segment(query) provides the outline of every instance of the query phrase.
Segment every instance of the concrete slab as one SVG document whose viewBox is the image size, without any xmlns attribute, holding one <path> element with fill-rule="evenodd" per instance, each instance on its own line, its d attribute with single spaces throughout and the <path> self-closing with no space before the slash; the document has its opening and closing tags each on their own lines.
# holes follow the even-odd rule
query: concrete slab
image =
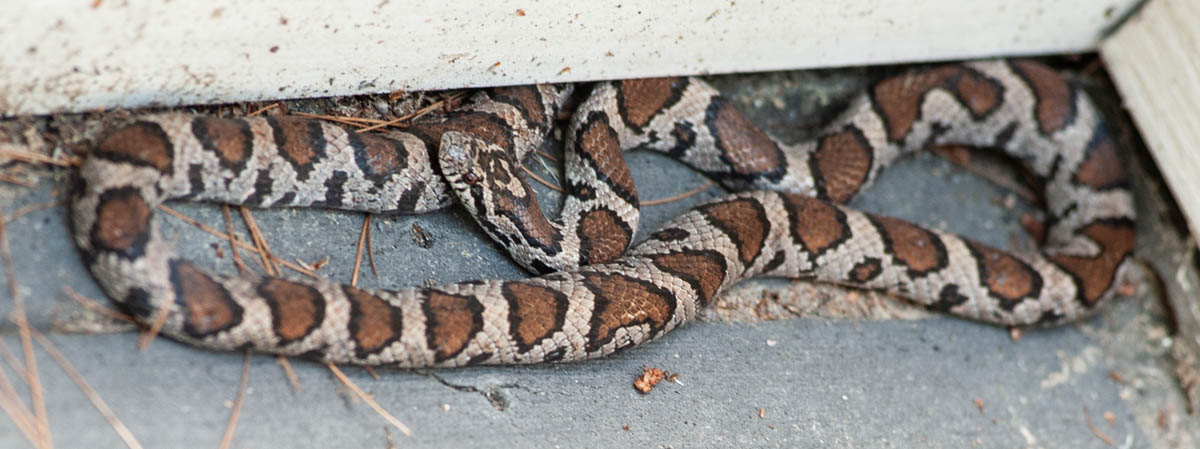
<svg viewBox="0 0 1200 449">
<path fill-rule="evenodd" d="M 1006 330 L 929 314 L 886 301 L 880 295 L 778 280 L 753 282 L 730 293 L 705 322 L 688 326 L 654 343 L 603 360 L 560 365 L 427 371 L 379 370 L 379 381 L 361 369 L 345 367 L 347 374 L 415 432 L 412 437 L 403 436 L 347 391 L 322 364 L 293 361 L 303 391 L 293 390 L 273 356 L 252 356 L 250 381 L 232 447 L 697 447 L 1109 447 L 1097 431 L 1121 447 L 1185 447 L 1196 439 L 1196 422 L 1185 415 L 1162 345 L 1167 337 L 1161 311 L 1143 282 L 1136 298 L 1110 303 L 1098 317 L 1081 324 L 1027 332 L 1015 342 Z M 241 372 L 242 356 L 199 350 L 161 339 L 139 353 L 134 333 L 87 335 L 52 333 L 51 338 L 146 447 L 216 447 L 227 422 Z M 892 167 L 855 206 L 959 232 L 1001 247 L 1026 244 L 1016 221 L 1027 208 L 1010 193 L 925 153 Z M 526 275 L 490 244 L 459 209 L 420 216 L 373 217 L 371 227 L 379 280 L 364 266 L 359 285 L 389 287 L 493 277 L 516 279 Z M 48 333 L 63 321 L 78 324 L 79 307 L 61 292 L 66 286 L 96 300 L 103 297 L 81 264 L 68 233 L 65 208 L 59 206 L 27 214 L 8 225 L 18 281 L 34 326 Z M 850 70 L 721 77 L 715 82 L 760 124 L 792 141 L 837 109 L 839 99 L 860 88 L 879 71 Z M 348 282 L 363 214 L 297 209 L 254 212 L 276 255 L 311 262 L 330 257 L 321 274 Z M 53 361 L 38 351 L 55 444 L 62 447 L 121 447 L 121 441 Z M 628 156 L 642 199 L 665 198 L 707 182 L 689 169 L 658 155 L 635 153 Z M 232 273 L 228 244 L 159 213 L 164 230 L 193 261 Z M 34 188 L 0 187 L 0 208 L 6 212 L 60 198 L 69 186 L 66 171 L 47 173 Z M 723 194 L 715 187 L 682 201 L 644 208 L 643 234 L 697 202 Z M 679 383 L 663 383 L 646 396 L 629 386 L 644 364 L 680 374 Z M 220 207 L 202 204 L 171 205 L 211 227 L 224 228 Z M 0 419 L 0 448 L 28 445 L 10 421 Z M 1161 210 L 1143 213 L 1142 232 L 1170 232 Z M 10 325 L 0 328 L 0 340 L 17 352 L 16 330 Z M 414 224 L 433 236 L 427 249 L 413 240 Z M 856 321 L 847 316 L 922 318 L 917 320 Z M 554 193 L 541 188 L 543 205 L 558 204 Z M 1153 182 L 1153 173 L 1141 170 L 1133 158 L 1140 182 Z M 797 309 L 810 318 L 766 321 L 758 319 L 795 316 Z M 0 300 L 0 314 L 11 312 L 11 299 Z M 540 163 L 530 163 L 543 177 L 552 176 Z M 1142 185 L 1139 197 L 1162 194 Z"/>
</svg>

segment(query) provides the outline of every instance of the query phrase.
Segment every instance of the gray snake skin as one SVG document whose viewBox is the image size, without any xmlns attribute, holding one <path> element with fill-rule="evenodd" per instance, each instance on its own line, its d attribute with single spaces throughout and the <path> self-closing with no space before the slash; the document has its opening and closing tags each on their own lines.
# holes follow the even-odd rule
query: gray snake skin
<svg viewBox="0 0 1200 449">
<path fill-rule="evenodd" d="M 598 84 L 575 112 L 566 133 L 568 199 L 559 218 L 547 220 L 516 170 L 525 154 L 544 145 L 571 87 L 529 86 L 483 90 L 460 110 L 416 122 L 403 131 L 359 135 L 327 123 L 291 117 L 224 119 L 183 115 L 151 115 L 107 135 L 82 167 L 72 208 L 74 235 L 87 265 L 110 298 L 145 324 L 165 314 L 163 334 L 201 347 L 309 356 L 330 362 L 415 367 L 567 361 L 598 357 L 657 338 L 690 321 L 726 287 L 755 275 L 803 278 L 886 291 L 955 315 L 1002 325 L 1051 324 L 1081 319 L 1114 294 L 1119 273 L 1129 266 L 1134 243 L 1132 198 L 1118 151 L 1091 102 L 1082 91 L 1045 66 L 1030 61 L 986 61 L 921 69 L 879 82 L 858 98 L 814 140 L 786 146 L 754 127 L 725 99 L 697 78 L 629 80 Z M 392 291 L 365 290 L 326 281 L 214 274 L 179 257 L 150 217 L 159 203 L 175 198 L 260 206 L 320 206 L 363 211 L 419 213 L 447 206 L 455 196 L 517 261 L 541 276 L 517 281 L 486 280 Z M 1040 252 L 1014 255 L 958 236 L 841 207 L 896 157 L 939 143 L 994 147 L 1015 158 L 1044 181 L 1048 221 Z M 739 193 L 691 209 L 630 248 L 637 226 L 638 197 L 620 152 L 636 148 L 666 152 Z"/>
</svg>

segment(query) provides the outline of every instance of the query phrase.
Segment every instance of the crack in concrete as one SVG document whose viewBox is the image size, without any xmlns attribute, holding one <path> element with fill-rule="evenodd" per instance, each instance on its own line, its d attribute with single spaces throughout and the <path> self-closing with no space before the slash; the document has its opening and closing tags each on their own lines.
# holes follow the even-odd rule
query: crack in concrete
<svg viewBox="0 0 1200 449">
<path fill-rule="evenodd" d="M 517 383 L 506 383 L 493 385 L 485 387 L 478 387 L 471 385 L 456 384 L 445 379 L 431 372 L 421 373 L 427 377 L 433 379 L 439 383 L 456 391 L 480 394 L 498 411 L 506 411 L 511 402 L 506 391 L 508 389 L 523 389 L 529 391 Z"/>
</svg>

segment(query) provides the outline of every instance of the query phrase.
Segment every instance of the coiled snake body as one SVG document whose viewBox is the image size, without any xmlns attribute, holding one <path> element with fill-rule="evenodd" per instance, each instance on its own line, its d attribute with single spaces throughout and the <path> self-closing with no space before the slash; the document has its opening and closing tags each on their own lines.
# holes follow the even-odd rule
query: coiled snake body
<svg viewBox="0 0 1200 449">
<path fill-rule="evenodd" d="M 754 276 L 805 278 L 887 291 L 956 315 L 1004 325 L 1066 322 L 1084 317 L 1112 293 L 1134 247 L 1132 199 L 1115 145 L 1087 96 L 1050 69 L 1029 61 L 989 61 L 922 69 L 880 82 L 858 98 L 814 140 L 786 146 L 749 124 L 729 102 L 696 78 L 632 80 L 599 84 L 575 112 L 566 136 L 568 198 L 558 219 L 546 220 L 515 169 L 524 154 L 542 145 L 571 88 L 550 86 L 499 88 L 480 92 L 461 110 L 417 122 L 402 132 L 363 136 L 326 123 L 290 117 L 226 119 L 180 115 L 150 116 L 108 134 L 83 166 L 72 212 L 75 238 L 91 271 L 110 297 L 143 323 L 163 322 L 162 333 L 199 346 L 309 356 L 340 363 L 446 366 L 564 361 L 598 357 L 657 338 L 691 320 L 727 286 Z M 321 206 L 364 211 L 418 213 L 447 206 L 453 193 L 472 212 L 485 231 L 540 277 L 516 281 L 488 280 L 394 291 L 365 290 L 326 281 L 215 275 L 179 257 L 155 228 L 151 211 L 167 199 L 207 200 L 257 206 Z M 1019 160 L 1044 181 L 1048 220 L 1040 253 L 1016 255 L 950 234 L 839 206 L 867 185 L 894 158 L 929 145 L 951 143 L 998 148 Z M 669 153 L 739 193 L 691 209 L 628 250 L 637 226 L 637 193 L 619 152 L 634 147 Z"/>
</svg>

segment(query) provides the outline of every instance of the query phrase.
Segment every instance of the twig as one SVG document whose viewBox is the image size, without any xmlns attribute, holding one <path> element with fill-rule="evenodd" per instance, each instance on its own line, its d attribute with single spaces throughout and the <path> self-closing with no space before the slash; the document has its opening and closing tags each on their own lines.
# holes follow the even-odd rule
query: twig
<svg viewBox="0 0 1200 449">
<path fill-rule="evenodd" d="M 362 367 L 375 381 L 381 380 L 381 378 L 376 372 L 370 365 L 362 365 Z"/>
<path fill-rule="evenodd" d="M 716 184 L 712 181 L 708 181 L 706 184 L 686 192 L 666 198 L 644 201 L 639 204 L 643 206 L 652 206 L 664 204 L 676 201 L 693 196 L 702 192 Z"/>
<path fill-rule="evenodd" d="M 227 233 L 227 239 L 230 243 L 231 257 L 235 265 L 238 269 L 240 273 L 245 273 L 249 271 L 242 260 L 237 248 L 238 239 L 233 228 L 232 220 L 229 206 L 226 204 L 221 205 Z"/>
<path fill-rule="evenodd" d="M 309 263 L 297 257 L 294 259 L 297 264 L 304 267 L 309 270 L 315 273 L 317 271 L 318 271 L 329 262 L 329 258 L 327 254 L 319 260 Z"/>
<path fill-rule="evenodd" d="M 362 390 L 355 384 L 335 365 L 327 362 L 327 366 L 339 380 L 351 390 L 355 395 L 361 399 L 379 415 L 407 436 L 411 436 L 412 432 L 408 427 L 376 403 L 373 398 Z"/>
<path fill-rule="evenodd" d="M 150 327 L 140 334 L 137 345 L 139 351 L 145 351 L 159 334 L 166 323 L 169 313 L 166 305 L 156 308 L 155 318 Z"/>
<path fill-rule="evenodd" d="M 85 308 L 91 311 L 110 318 L 131 323 L 137 323 L 134 318 L 126 314 L 105 306 L 97 302 L 78 293 L 68 286 L 65 286 L 61 289 L 66 296 L 82 305 Z"/>
<path fill-rule="evenodd" d="M 557 185 L 560 181 L 557 174 L 557 170 L 551 168 L 544 158 L 538 157 L 536 160 L 540 166 L 544 169 L 547 174 L 549 174 L 551 180 Z"/>
<path fill-rule="evenodd" d="M 1117 443 L 1113 439 L 1104 433 L 1095 426 L 1090 417 L 1087 406 L 1083 406 L 1083 411 L 1086 423 L 1086 424 L 1093 434 L 1102 440 L 1106 443 L 1110 445 L 1114 445 Z"/>
<path fill-rule="evenodd" d="M 270 249 L 268 244 L 259 229 L 249 210 L 246 206 L 240 206 L 239 210 L 255 244 L 257 250 L 264 265 L 264 267 L 268 275 L 277 277 L 281 274 L 271 261 Z"/>
<path fill-rule="evenodd" d="M 1 339 L 0 341 L 0 358 L 3 358 L 5 362 L 9 364 L 22 382 L 28 385 L 28 379 L 26 376 L 24 365 L 15 355 Z M 0 372 L 4 372 L 1 369 Z"/>
<path fill-rule="evenodd" d="M 110 425 L 129 449 L 141 449 L 142 447 L 132 433 L 116 415 L 114 411 L 105 403 L 101 397 L 86 381 L 79 372 L 48 338 L 35 330 L 33 335 L 41 347 L 47 352 L 87 398 Z"/>
<path fill-rule="evenodd" d="M 16 150 L 5 148 L 0 148 L 0 156 L 4 156 L 12 159 L 30 163 L 42 163 L 64 167 L 75 167 L 82 164 L 82 160 L 76 158 L 62 159 L 58 159 L 31 152 Z"/>
<path fill-rule="evenodd" d="M 357 285 L 358 277 L 360 270 L 363 252 L 370 221 L 370 214 L 365 214 L 357 247 L 354 266 L 352 272 L 352 279 L 350 285 L 355 286 Z"/>
<path fill-rule="evenodd" d="M 66 200 L 64 199 L 58 199 L 24 206 L 15 210 L 10 214 L 8 214 L 4 224 L 9 224 L 13 222 L 24 215 L 34 212 L 65 204 Z"/>
<path fill-rule="evenodd" d="M 257 116 L 262 114 L 269 110 L 274 108 L 278 108 L 282 103 L 276 102 L 268 105 L 255 110 L 246 115 L 249 116 Z"/>
<path fill-rule="evenodd" d="M 178 219 L 194 226 L 207 233 L 223 239 L 228 239 L 228 234 L 216 230 L 164 205 L 159 205 L 159 209 Z M 276 257 L 272 255 L 271 257 L 274 262 L 300 273 L 315 278 L 319 277 L 315 272 L 294 263 Z M 237 240 L 237 244 L 244 249 L 255 252 L 256 248 L 247 243 Z"/>
<path fill-rule="evenodd" d="M 21 432 L 31 445 L 38 447 L 39 435 L 37 431 L 37 425 L 30 411 L 24 405 L 4 370 L 0 368 L 0 407 Z"/>
<path fill-rule="evenodd" d="M 559 187 L 544 180 L 527 168 L 522 165 L 522 170 L 524 170 L 526 174 L 540 183 L 560 193 L 566 193 L 563 189 Z"/>
<path fill-rule="evenodd" d="M 6 182 L 28 188 L 33 188 L 36 184 L 30 181 L 24 180 L 12 175 L 4 173 L 0 173 L 0 182 Z"/>
<path fill-rule="evenodd" d="M 371 235 L 371 231 L 369 227 L 366 227 L 365 249 L 371 269 L 373 274 L 378 281 L 379 275 L 376 263 L 373 255 Z"/>
<path fill-rule="evenodd" d="M 376 124 L 388 123 L 384 120 L 345 116 L 336 116 L 298 112 L 294 112 L 293 115 L 309 118 L 318 119 L 336 122 L 358 127 L 366 127 L 363 123 Z"/>
<path fill-rule="evenodd" d="M 34 417 L 36 421 L 38 434 L 38 446 L 48 448 L 53 446 L 43 395 L 42 387 L 33 350 L 31 331 L 25 312 L 24 301 L 19 292 L 3 214 L 0 210 L 0 252 L 5 268 L 10 295 L 13 301 L 12 319 L 18 327 L 28 382 Z"/>
<path fill-rule="evenodd" d="M 287 357 L 282 355 L 277 355 L 277 362 L 283 369 L 285 374 L 293 388 L 298 392 L 302 392 L 303 390 L 302 386 Z"/>
<path fill-rule="evenodd" d="M 449 101 L 454 101 L 463 97 L 467 93 L 460 92 L 451 95 L 412 113 L 378 124 L 357 130 L 357 132 L 362 133 L 373 131 L 382 128 L 395 125 L 408 120 L 418 118 L 441 107 Z"/>
<path fill-rule="evenodd" d="M 539 149 L 540 150 L 535 150 L 535 153 L 545 158 L 550 160 L 552 162 L 556 163 L 559 161 L 558 158 L 544 151 Z"/>
<path fill-rule="evenodd" d="M 1026 201 L 1035 204 L 1038 200 L 1037 196 L 1031 189 L 993 171 L 987 170 L 967 162 L 962 161 L 950 156 L 946 150 L 935 149 L 932 153 L 948 161 L 965 169 L 969 172 L 1005 189 L 1009 190 Z M 953 146 L 944 146 L 939 148 L 953 148 Z"/>
<path fill-rule="evenodd" d="M 716 184 L 712 181 L 708 181 L 706 184 L 689 191 L 671 197 L 641 202 L 641 206 L 650 206 L 659 205 L 676 201 L 693 196 L 702 192 Z M 547 187 L 560 193 L 566 193 L 562 188 L 544 180 L 526 167 L 522 166 L 523 171 L 532 178 Z"/>
<path fill-rule="evenodd" d="M 250 350 L 244 351 L 244 358 L 242 368 L 241 378 L 228 423 L 219 445 L 219 449 L 225 449 L 229 448 L 238 420 L 243 403 L 248 382 L 250 362 Z"/>
<path fill-rule="evenodd" d="M 363 128 L 369 126 L 371 126 L 360 122 L 353 121 L 338 117 L 332 116 L 313 114 L 307 114 L 300 113 L 296 114 L 308 118 L 312 118 L 332 122 L 357 128 Z"/>
</svg>

